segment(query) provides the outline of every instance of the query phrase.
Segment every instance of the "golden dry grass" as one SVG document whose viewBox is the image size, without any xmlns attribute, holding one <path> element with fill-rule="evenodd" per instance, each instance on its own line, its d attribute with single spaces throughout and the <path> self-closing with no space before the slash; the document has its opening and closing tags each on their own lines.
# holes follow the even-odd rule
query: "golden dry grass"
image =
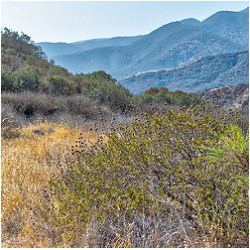
<svg viewBox="0 0 250 250">
<path fill-rule="evenodd" d="M 30 207 L 33 205 L 41 205 L 41 189 L 47 185 L 50 176 L 55 170 L 54 163 L 58 156 L 62 158 L 70 152 L 70 146 L 75 144 L 75 140 L 79 137 L 79 133 L 82 132 L 84 137 L 94 141 L 96 137 L 95 132 L 86 131 L 63 124 L 43 123 L 37 123 L 21 128 L 19 131 L 20 137 L 11 139 L 2 139 L 1 162 L 2 169 L 1 174 L 2 186 L 2 192 L 1 196 L 2 202 L 2 247 L 31 247 L 33 246 L 44 247 L 48 246 L 47 237 L 40 235 L 33 225 L 34 212 Z M 33 130 L 43 131 L 45 135 L 37 134 Z M 34 238 L 39 235 L 39 240 Z"/>
<path fill-rule="evenodd" d="M 48 185 L 48 181 L 51 176 L 57 172 L 58 158 L 60 158 L 62 163 L 67 164 L 67 159 L 71 160 L 71 145 L 75 145 L 80 133 L 93 144 L 97 138 L 96 132 L 84 131 L 80 128 L 62 124 L 47 123 L 36 123 L 18 129 L 19 137 L 11 139 L 2 139 L 1 161 L 2 171 L 1 170 L 2 190 L 1 198 L 2 204 L 2 247 L 72 247 L 76 246 L 87 247 L 96 247 L 95 236 L 92 229 L 97 226 L 90 223 L 84 226 L 78 224 L 62 226 L 57 218 L 57 210 L 52 213 L 46 214 L 46 220 L 43 221 L 44 216 L 38 211 L 42 209 L 43 202 L 43 198 L 41 190 Z M 222 246 L 222 242 L 217 242 L 215 235 L 215 228 L 211 228 L 209 234 L 180 242 L 180 246 L 201 248 L 202 247 L 208 248 Z M 133 224 L 123 229 L 124 233 L 117 233 L 116 238 L 105 247 L 127 248 L 133 247 L 131 232 L 133 231 Z M 155 247 L 158 247 L 158 234 L 153 239 Z"/>
</svg>

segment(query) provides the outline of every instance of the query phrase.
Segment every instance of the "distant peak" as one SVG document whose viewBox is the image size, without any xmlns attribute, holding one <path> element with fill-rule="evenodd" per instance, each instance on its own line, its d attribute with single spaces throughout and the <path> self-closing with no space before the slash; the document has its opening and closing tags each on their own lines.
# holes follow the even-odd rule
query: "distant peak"
<svg viewBox="0 0 250 250">
<path fill-rule="evenodd" d="M 244 13 L 249 13 L 249 7 L 246 8 L 239 12 Z"/>
<path fill-rule="evenodd" d="M 183 25 L 184 24 L 195 26 L 199 25 L 201 22 L 198 20 L 194 18 L 186 18 L 188 19 L 184 19 L 180 21 Z"/>
</svg>

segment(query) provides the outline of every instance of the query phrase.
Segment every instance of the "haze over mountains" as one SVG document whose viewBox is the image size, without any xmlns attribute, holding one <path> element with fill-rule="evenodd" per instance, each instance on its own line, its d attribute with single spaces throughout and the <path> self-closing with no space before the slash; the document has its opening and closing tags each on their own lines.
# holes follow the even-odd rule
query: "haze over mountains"
<svg viewBox="0 0 250 250">
<path fill-rule="evenodd" d="M 63 43 L 38 43 L 50 58 L 54 59 L 56 63 L 66 68 L 73 73 L 87 73 L 99 70 L 103 70 L 118 79 L 127 78 L 120 83 L 128 87 L 133 93 L 139 93 L 151 85 L 159 86 L 166 85 L 173 89 L 180 89 L 194 92 L 209 87 L 207 81 L 211 78 L 211 86 L 227 84 L 219 81 L 219 79 L 226 79 L 222 74 L 230 75 L 228 82 L 235 83 L 241 81 L 247 81 L 246 74 L 244 70 L 244 76 L 238 76 L 239 71 L 234 68 L 243 66 L 242 70 L 248 69 L 248 52 L 232 54 L 236 52 L 248 50 L 249 38 L 249 8 L 239 12 L 225 11 L 218 12 L 201 22 L 192 18 L 167 24 L 144 36 L 130 37 L 121 37 L 106 39 L 97 39 L 74 43 L 67 44 Z M 171 77 L 169 71 L 161 71 L 157 76 L 151 72 L 139 76 L 139 78 L 134 76 L 128 77 L 142 71 L 177 68 L 179 67 L 183 74 L 182 78 L 186 83 L 178 83 L 178 79 L 169 80 L 169 78 L 180 75 L 176 73 L 177 69 L 172 70 Z M 221 69 L 216 74 L 206 70 L 212 70 L 212 63 L 215 59 L 218 67 L 221 63 Z M 193 75 L 184 73 L 191 67 L 193 74 L 199 73 L 199 69 L 195 70 L 194 67 L 199 67 L 203 64 L 202 74 Z M 194 63 L 189 63 L 194 60 L 203 57 L 220 55 L 221 56 L 201 59 Z M 203 73 L 206 74 L 206 81 L 201 79 Z M 200 77 L 199 83 L 194 84 L 198 76 Z M 145 84 L 143 87 L 142 78 Z M 233 78 L 238 78 L 236 82 Z M 150 79 L 155 81 L 150 83 Z M 136 85 L 132 86 L 134 81 Z M 190 78 L 194 80 L 186 80 Z"/>
<path fill-rule="evenodd" d="M 217 87 L 223 87 L 237 85 L 243 83 L 247 84 L 249 80 L 249 65 L 248 50 L 243 52 L 230 53 L 211 56 L 203 57 L 192 62 L 184 66 L 178 68 L 172 69 L 158 70 L 138 73 L 121 81 L 121 84 L 135 94 L 140 94 L 151 87 L 166 87 L 171 91 L 178 90 L 182 90 L 186 92 L 197 92 Z"/>
<path fill-rule="evenodd" d="M 53 43 L 47 42 L 37 43 L 37 45 L 42 47 L 43 51 L 49 56 L 52 60 L 54 56 L 64 55 L 71 54 L 88 50 L 94 49 L 94 48 L 118 46 L 125 46 L 130 44 L 141 38 L 143 36 L 135 36 L 133 37 L 119 37 L 98 39 L 94 39 L 72 43 Z"/>
</svg>

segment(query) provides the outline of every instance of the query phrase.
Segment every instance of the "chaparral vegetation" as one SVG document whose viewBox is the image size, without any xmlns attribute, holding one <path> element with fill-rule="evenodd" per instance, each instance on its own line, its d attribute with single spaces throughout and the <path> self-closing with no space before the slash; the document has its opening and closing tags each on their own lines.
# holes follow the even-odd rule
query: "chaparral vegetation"
<svg viewBox="0 0 250 250">
<path fill-rule="evenodd" d="M 217 98 L 211 98 L 213 92 L 203 93 L 199 95 L 177 91 L 170 91 L 165 87 L 148 89 L 142 94 L 135 96 L 104 71 L 99 71 L 87 74 L 74 74 L 48 60 L 42 50 L 34 44 L 29 36 L 15 32 L 6 28 L 2 30 L 1 73 L 2 107 L 1 156 L 2 247 L 9 247 L 249 247 L 249 143 L 248 109 L 240 105 L 228 106 L 228 100 L 237 100 L 231 93 L 247 94 L 245 85 Z M 221 102 L 224 95 L 225 102 Z"/>
</svg>

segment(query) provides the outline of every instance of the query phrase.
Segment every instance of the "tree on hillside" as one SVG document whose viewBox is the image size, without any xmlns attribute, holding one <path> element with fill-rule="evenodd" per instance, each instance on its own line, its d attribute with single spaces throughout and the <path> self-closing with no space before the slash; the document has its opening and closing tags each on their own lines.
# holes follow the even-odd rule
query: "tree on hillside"
<svg viewBox="0 0 250 250">
<path fill-rule="evenodd" d="M 1 31 L 1 47 L 4 51 L 10 48 L 12 48 L 15 55 L 19 56 L 23 56 L 24 54 L 32 56 L 36 58 L 39 58 L 46 59 L 46 54 L 42 51 L 41 47 L 34 45 L 34 42 L 32 41 L 30 36 L 21 32 L 21 36 L 17 31 L 13 31 L 5 27 Z"/>
</svg>

